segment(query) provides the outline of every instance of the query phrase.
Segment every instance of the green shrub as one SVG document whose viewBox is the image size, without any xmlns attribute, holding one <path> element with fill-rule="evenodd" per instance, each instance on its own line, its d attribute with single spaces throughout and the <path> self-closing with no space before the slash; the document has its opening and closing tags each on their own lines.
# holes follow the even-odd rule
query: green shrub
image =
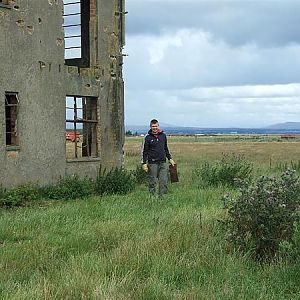
<svg viewBox="0 0 300 300">
<path fill-rule="evenodd" d="M 105 195 L 114 194 L 125 194 L 133 190 L 135 186 L 135 179 L 133 173 L 121 167 L 119 168 L 115 168 L 107 172 L 104 170 L 100 169 L 96 180 L 95 189 L 97 194 L 102 195 L 107 194 Z"/>
<path fill-rule="evenodd" d="M 276 256 L 281 245 L 288 243 L 293 243 L 294 228 L 294 224 L 299 222 L 300 188 L 300 182 L 294 171 L 287 170 L 279 178 L 261 177 L 253 184 L 243 181 L 240 182 L 240 190 L 238 195 L 235 200 L 228 194 L 224 196 L 224 202 L 228 212 L 228 217 L 222 222 L 225 226 L 227 239 L 232 245 L 258 258 L 270 258 Z"/>
<path fill-rule="evenodd" d="M 281 257 L 291 259 L 299 259 L 300 253 L 300 226 L 299 222 L 295 222 L 293 228 L 293 235 L 291 241 L 284 241 L 280 242 L 279 247 L 279 253 Z"/>
<path fill-rule="evenodd" d="M 3 199 L 4 198 L 6 193 L 6 189 L 1 185 L 0 186 L 0 202 L 2 198 Z"/>
<path fill-rule="evenodd" d="M 201 181 L 203 185 L 216 186 L 220 184 L 225 185 L 234 186 L 235 180 L 239 179 L 244 180 L 251 178 L 252 174 L 253 167 L 251 163 L 247 162 L 243 155 L 229 154 L 223 154 L 221 160 L 214 163 L 205 162 L 199 167 L 201 168 L 196 168 L 195 172 L 196 176 L 200 177 Z"/>
<path fill-rule="evenodd" d="M 148 175 L 142 168 L 141 164 L 138 164 L 136 167 L 135 172 L 134 170 L 134 175 L 137 183 L 139 184 L 143 184 L 148 182 Z"/>
<path fill-rule="evenodd" d="M 285 170 L 289 169 L 297 171 L 299 174 L 300 170 L 300 160 L 296 161 L 292 161 L 292 159 L 289 163 L 285 161 L 284 162 L 280 162 L 276 164 L 275 169 L 280 171 L 283 172 Z"/>
<path fill-rule="evenodd" d="M 37 187 L 31 184 L 26 184 L 7 190 L 3 188 L 0 189 L 0 202 L 1 206 L 10 207 L 26 205 L 28 203 L 36 200 L 39 199 L 39 192 Z"/>
<path fill-rule="evenodd" d="M 88 178 L 80 179 L 78 175 L 73 175 L 61 179 L 57 185 L 51 186 L 47 186 L 41 189 L 41 192 L 44 198 L 57 200 L 61 199 L 70 200 L 80 198 L 88 197 L 94 193 L 94 183 L 92 179 Z"/>
<path fill-rule="evenodd" d="M 0 206 L 4 206 L 5 204 L 5 200 L 6 190 L 1 184 L 0 187 Z"/>
</svg>

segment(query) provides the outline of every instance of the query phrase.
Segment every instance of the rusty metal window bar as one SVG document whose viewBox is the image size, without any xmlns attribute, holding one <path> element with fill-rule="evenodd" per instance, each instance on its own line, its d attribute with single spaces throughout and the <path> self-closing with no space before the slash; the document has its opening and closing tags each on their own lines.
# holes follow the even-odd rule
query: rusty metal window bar
<svg viewBox="0 0 300 300">
<path fill-rule="evenodd" d="M 79 158 L 84 157 L 98 157 L 97 124 L 98 126 L 97 102 L 97 98 L 93 97 L 67 96 L 66 99 L 66 147 L 67 159 Z"/>
<path fill-rule="evenodd" d="M 18 93 L 12 92 L 6 92 L 5 95 L 5 113 L 6 135 L 6 145 L 9 146 L 18 146 L 18 131 L 17 126 L 18 108 L 19 104 Z"/>
<path fill-rule="evenodd" d="M 89 32 L 90 10 L 90 0 L 63 0 L 64 10 L 63 17 L 64 21 L 63 26 L 64 30 L 65 52 L 65 58 L 66 64 L 72 66 L 85 67 L 89 67 L 90 61 L 90 43 Z"/>
</svg>

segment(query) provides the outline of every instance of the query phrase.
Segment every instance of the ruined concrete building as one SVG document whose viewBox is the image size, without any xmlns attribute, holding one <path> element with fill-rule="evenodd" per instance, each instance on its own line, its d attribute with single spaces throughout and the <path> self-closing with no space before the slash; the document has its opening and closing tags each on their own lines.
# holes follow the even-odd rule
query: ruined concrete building
<svg viewBox="0 0 300 300">
<path fill-rule="evenodd" d="M 122 161 L 124 124 L 123 93 L 124 87 L 122 73 L 124 37 L 124 0 L 0 0 L 0 122 L 0 184 L 8 187 L 30 182 L 42 185 L 53 184 L 66 175 L 77 174 L 83 176 L 96 177 L 100 165 L 108 168 L 120 165 Z"/>
</svg>

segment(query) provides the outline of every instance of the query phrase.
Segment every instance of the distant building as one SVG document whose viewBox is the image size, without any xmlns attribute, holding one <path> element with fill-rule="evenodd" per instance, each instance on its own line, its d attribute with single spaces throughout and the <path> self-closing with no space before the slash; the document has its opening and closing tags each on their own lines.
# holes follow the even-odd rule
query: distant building
<svg viewBox="0 0 300 300">
<path fill-rule="evenodd" d="M 0 184 L 7 187 L 31 182 L 43 185 L 55 183 L 62 177 L 73 174 L 95 178 L 101 165 L 107 168 L 122 165 L 124 134 L 124 88 L 122 72 L 123 59 L 122 50 L 124 43 L 124 0 L 26 0 L 0 0 L 0 100 Z M 66 131 L 80 132 L 80 145 L 76 138 L 71 145 L 72 156 L 67 156 L 66 145 Z"/>
</svg>

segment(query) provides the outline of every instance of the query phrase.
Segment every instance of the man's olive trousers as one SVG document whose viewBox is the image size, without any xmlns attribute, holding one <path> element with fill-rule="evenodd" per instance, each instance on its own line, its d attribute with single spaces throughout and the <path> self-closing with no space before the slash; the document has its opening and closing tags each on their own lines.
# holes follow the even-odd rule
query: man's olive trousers
<svg viewBox="0 0 300 300">
<path fill-rule="evenodd" d="M 167 193 L 168 172 L 168 165 L 165 161 L 161 163 L 153 164 L 149 164 L 149 178 L 148 176 L 149 184 L 149 191 L 151 195 L 155 195 L 156 193 L 156 189 L 157 181 L 158 179 L 159 191 L 159 196 L 162 197 Z"/>
</svg>

